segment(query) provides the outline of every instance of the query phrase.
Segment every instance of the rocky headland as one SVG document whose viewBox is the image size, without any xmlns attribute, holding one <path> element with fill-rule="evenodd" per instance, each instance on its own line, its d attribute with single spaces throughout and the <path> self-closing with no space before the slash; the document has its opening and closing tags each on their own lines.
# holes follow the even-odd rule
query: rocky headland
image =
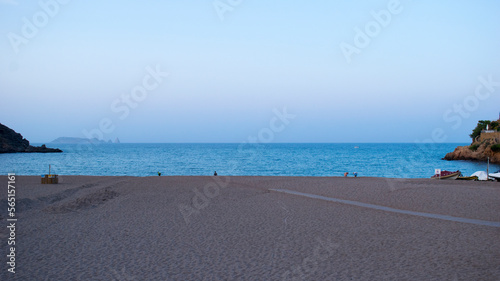
<svg viewBox="0 0 500 281">
<path fill-rule="evenodd" d="M 443 159 L 448 160 L 460 160 L 483 161 L 487 161 L 488 157 L 491 163 L 495 163 L 500 164 L 500 152 L 496 152 L 491 149 L 492 144 L 486 142 L 481 144 L 476 147 L 477 144 L 473 144 L 469 146 L 460 146 L 456 148 L 453 152 L 447 153 Z"/>
<path fill-rule="evenodd" d="M 21 134 L 16 132 L 10 128 L 0 123 L 0 153 L 16 153 L 20 152 L 35 153 L 44 153 L 63 152 L 59 149 L 48 148 L 44 145 L 39 147 L 31 146 L 28 140 L 24 138 Z"/>
<path fill-rule="evenodd" d="M 470 136 L 474 140 L 470 145 L 457 147 L 453 152 L 447 153 L 443 159 L 446 160 L 461 160 L 482 161 L 486 162 L 488 158 L 491 163 L 500 164 L 500 132 L 498 129 L 500 120 L 496 121 L 479 121 L 478 126 L 475 128 Z"/>
</svg>

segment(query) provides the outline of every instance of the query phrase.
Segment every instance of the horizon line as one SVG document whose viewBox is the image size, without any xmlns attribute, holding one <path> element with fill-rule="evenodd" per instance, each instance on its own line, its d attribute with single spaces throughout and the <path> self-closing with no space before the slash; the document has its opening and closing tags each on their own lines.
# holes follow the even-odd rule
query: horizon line
<svg viewBox="0 0 500 281">
<path fill-rule="evenodd" d="M 259 142 L 251 143 L 244 141 L 246 142 L 131 142 L 109 143 L 105 142 L 103 143 L 87 143 L 90 144 L 102 145 L 109 144 L 242 144 L 242 143 L 263 145 L 270 144 L 463 144 L 469 142 L 273 142 L 265 143 Z M 41 142 L 30 142 L 30 144 L 88 144 L 86 143 L 63 143 Z"/>
</svg>

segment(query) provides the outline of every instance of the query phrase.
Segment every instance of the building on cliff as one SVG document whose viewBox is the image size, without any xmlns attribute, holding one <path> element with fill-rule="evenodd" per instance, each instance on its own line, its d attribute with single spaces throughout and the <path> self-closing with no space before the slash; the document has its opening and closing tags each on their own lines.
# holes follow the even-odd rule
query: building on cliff
<svg viewBox="0 0 500 281">
<path fill-rule="evenodd" d="M 480 135 L 476 138 L 475 142 L 482 142 L 487 140 L 496 143 L 500 143 L 500 131 L 488 130 L 483 130 Z"/>
<path fill-rule="evenodd" d="M 486 130 L 482 130 L 480 135 L 476 137 L 477 138 L 472 141 L 474 142 L 478 142 L 489 141 L 495 143 L 500 143 L 500 131 L 494 129 L 496 128 L 492 127 L 491 128 L 491 124 L 492 123 L 488 124 Z M 499 123 L 500 123 L 500 118 L 496 121 Z"/>
</svg>

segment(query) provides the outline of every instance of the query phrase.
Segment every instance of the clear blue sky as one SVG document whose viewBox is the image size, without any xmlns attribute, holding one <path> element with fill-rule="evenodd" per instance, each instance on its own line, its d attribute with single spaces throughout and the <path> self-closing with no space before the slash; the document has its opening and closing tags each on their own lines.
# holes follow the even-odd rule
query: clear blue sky
<svg viewBox="0 0 500 281">
<path fill-rule="evenodd" d="M 268 142 L 409 142 L 431 140 L 450 142 L 469 142 L 468 135 L 479 119 L 497 119 L 500 108 L 500 1 L 330 1 L 228 1 L 67 1 L 46 0 L 36 1 L 0 0 L 0 122 L 16 130 L 33 142 L 48 142 L 60 136 L 84 137 L 84 131 L 100 130 L 105 140 L 119 138 L 124 142 L 240 142 L 259 135 Z M 272 110 L 282 111 L 285 106 L 288 113 L 295 115 L 284 127 Z M 156 80 L 149 73 L 157 67 L 160 73 Z M 479 76 L 491 82 L 480 83 Z"/>
</svg>

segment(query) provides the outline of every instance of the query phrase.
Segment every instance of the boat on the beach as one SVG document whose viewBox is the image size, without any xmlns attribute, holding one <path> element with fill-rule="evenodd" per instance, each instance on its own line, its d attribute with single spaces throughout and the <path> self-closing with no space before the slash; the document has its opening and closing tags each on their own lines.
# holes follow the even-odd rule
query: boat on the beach
<svg viewBox="0 0 500 281">
<path fill-rule="evenodd" d="M 495 179 L 495 180 L 500 182 L 500 171 L 495 173 L 490 173 L 489 176 L 491 178 Z"/>
<path fill-rule="evenodd" d="M 474 173 L 470 176 L 477 176 L 479 181 L 484 181 L 488 180 L 488 177 L 485 171 L 478 171 Z"/>
<path fill-rule="evenodd" d="M 455 171 L 455 172 L 443 170 L 438 174 L 433 175 L 431 178 L 438 179 L 445 179 L 454 180 L 458 178 L 461 173 L 459 170 Z"/>
<path fill-rule="evenodd" d="M 478 176 L 472 176 L 466 177 L 461 175 L 457 178 L 455 179 L 460 180 L 478 180 Z"/>
</svg>

